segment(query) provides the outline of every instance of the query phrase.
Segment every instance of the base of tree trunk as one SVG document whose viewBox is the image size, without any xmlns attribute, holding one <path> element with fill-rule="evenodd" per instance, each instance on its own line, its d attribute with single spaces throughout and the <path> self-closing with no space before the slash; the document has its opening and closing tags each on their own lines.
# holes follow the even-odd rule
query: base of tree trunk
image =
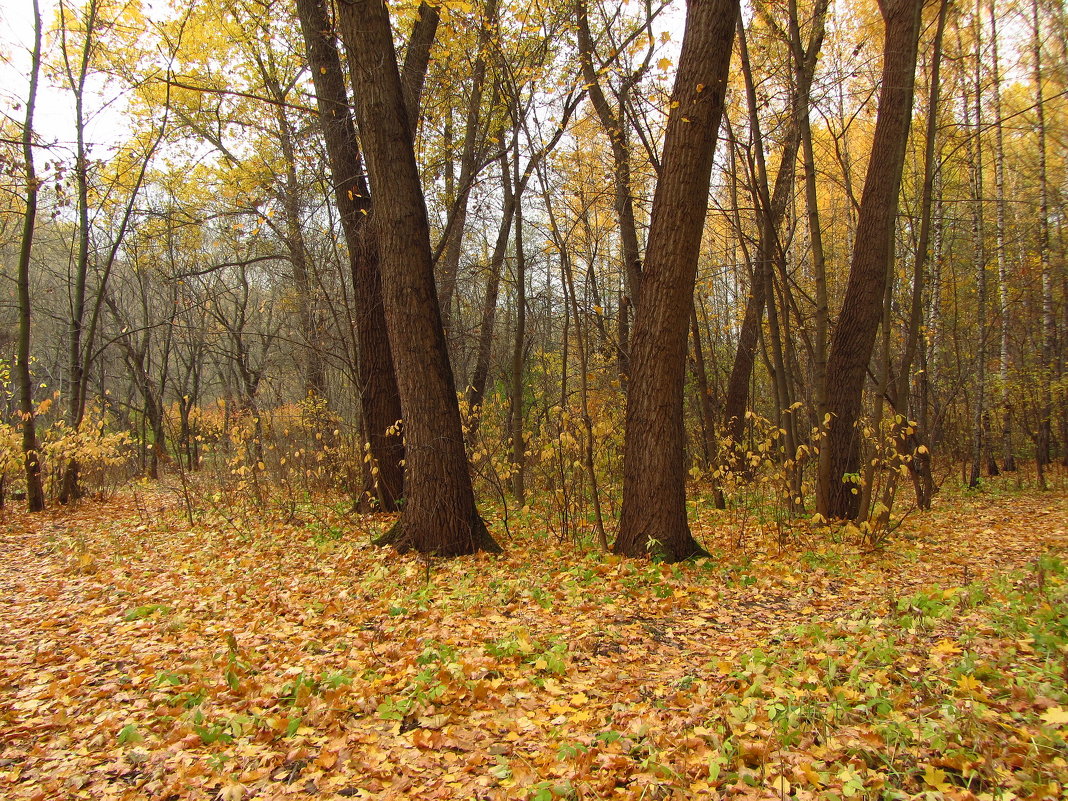
<svg viewBox="0 0 1068 801">
<path fill-rule="evenodd" d="M 613 545 L 612 552 L 617 555 L 633 558 L 649 557 L 656 561 L 673 563 L 711 556 L 693 537 L 687 526 L 683 526 L 681 530 L 676 531 L 656 537 L 648 536 L 641 536 L 629 538 L 618 537 Z"/>
<path fill-rule="evenodd" d="M 364 488 L 354 500 L 352 508 L 355 513 L 373 513 L 384 512 L 391 513 L 400 511 L 401 505 L 390 497 L 379 495 L 373 485 Z"/>
<path fill-rule="evenodd" d="M 1015 459 L 1013 455 L 1008 455 L 1010 456 L 1005 457 L 1002 467 L 1002 472 L 1017 472 L 1017 467 Z"/>
<path fill-rule="evenodd" d="M 80 467 L 75 461 L 71 461 L 67 466 L 64 472 L 62 480 L 61 489 L 58 499 L 59 503 L 65 505 L 81 499 L 85 494 L 79 482 Z"/>
<path fill-rule="evenodd" d="M 446 547 L 439 546 L 429 551 L 430 555 L 446 558 L 473 554 L 479 552 L 500 553 L 504 550 L 493 538 L 477 511 L 473 508 L 466 525 L 467 530 L 448 538 L 449 543 Z M 399 554 L 414 551 L 421 553 L 429 553 L 419 545 L 424 541 L 441 542 L 440 534 L 436 533 L 431 537 L 418 537 L 419 522 L 406 519 L 402 513 L 401 518 L 386 532 L 372 541 L 375 546 L 384 547 L 393 547 Z"/>
</svg>

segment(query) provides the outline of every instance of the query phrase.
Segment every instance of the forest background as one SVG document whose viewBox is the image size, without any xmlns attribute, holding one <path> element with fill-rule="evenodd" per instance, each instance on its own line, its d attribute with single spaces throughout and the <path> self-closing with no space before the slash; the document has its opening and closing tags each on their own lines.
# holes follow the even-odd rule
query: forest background
<svg viewBox="0 0 1068 801">
<path fill-rule="evenodd" d="M 684 395 L 684 469 L 714 490 L 717 506 L 756 490 L 783 521 L 814 511 L 885 532 L 903 477 L 912 477 L 920 508 L 955 464 L 971 485 L 1024 459 L 1039 468 L 1068 457 L 1064 339 L 1068 323 L 1063 215 L 1064 13 L 1059 4 L 929 7 L 920 20 L 915 94 L 892 232 L 873 275 L 886 291 L 846 297 L 851 269 L 863 285 L 857 236 L 869 163 L 879 108 L 883 19 L 874 5 L 777 3 L 744 8 L 726 89 L 689 316 Z M 261 485 L 284 485 L 288 505 L 327 488 L 390 510 L 402 494 L 398 436 L 384 435 L 402 416 L 376 293 L 377 267 L 363 268 L 350 218 L 372 210 L 357 148 L 346 176 L 324 135 L 325 79 L 346 83 L 344 58 L 315 55 L 314 28 L 333 47 L 330 9 L 266 2 L 230 9 L 96 2 L 54 5 L 42 25 L 44 46 L 37 87 L 50 113 L 38 134 L 18 116 L 27 87 L 10 86 L 4 139 L 7 210 L 4 219 L 8 369 L 17 365 L 19 243 L 29 246 L 25 291 L 34 329 L 27 356 L 31 397 L 19 399 L 17 373 L 9 369 L 3 464 L 6 487 L 21 481 L 23 418 L 36 417 L 45 490 L 60 501 L 165 464 L 188 478 L 207 470 L 224 493 L 264 495 Z M 466 451 L 480 496 L 525 507 L 530 493 L 547 500 L 562 536 L 579 521 L 605 543 L 621 507 L 624 410 L 640 283 L 679 47 L 680 9 L 650 5 L 509 7 L 462 4 L 391 9 L 406 74 L 424 80 L 413 133 L 452 382 L 461 399 Z M 38 213 L 27 241 L 23 134 L 30 135 Z M 821 445 L 838 430 L 851 454 L 821 477 Z M 860 380 L 835 371 L 835 338 L 859 355 Z M 847 339 L 855 319 L 867 320 L 869 345 Z M 835 389 L 856 384 L 858 401 L 842 408 Z M 673 395 L 660 385 L 637 394 Z"/>
<path fill-rule="evenodd" d="M 0 784 L 19 796 L 246 798 L 334 792 L 339 797 L 822 797 L 1058 797 L 1068 781 L 1063 466 L 1068 464 L 1068 266 L 1065 261 L 1066 16 L 1061 2 L 731 2 L 380 2 L 245 0 L 228 4 L 57 0 L 7 11 L 0 127 L 0 500 L 6 558 L 0 585 L 12 602 L 0 662 Z"/>
</svg>

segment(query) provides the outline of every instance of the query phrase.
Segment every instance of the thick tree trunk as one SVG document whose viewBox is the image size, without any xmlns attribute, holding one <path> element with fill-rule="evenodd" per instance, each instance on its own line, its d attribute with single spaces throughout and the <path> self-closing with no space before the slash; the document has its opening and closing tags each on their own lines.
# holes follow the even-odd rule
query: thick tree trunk
<svg viewBox="0 0 1068 801">
<path fill-rule="evenodd" d="M 641 302 L 637 309 L 632 344 L 632 373 L 626 415 L 623 500 L 619 532 L 613 551 L 626 556 L 653 555 L 673 562 L 706 553 L 691 535 L 686 517 L 683 414 L 683 384 L 687 345 L 687 332 L 701 239 L 707 207 L 709 183 L 723 107 L 733 39 L 739 8 L 737 0 L 693 0 L 688 4 L 686 26 L 666 133 L 661 170 L 654 196 L 647 258 L 643 272 Z"/>
<path fill-rule="evenodd" d="M 374 224 L 378 237 L 386 321 L 396 366 L 404 417 L 407 452 L 406 497 L 400 519 L 385 538 L 400 550 L 416 549 L 419 553 L 453 556 L 484 550 L 499 551 L 476 508 L 464 444 L 459 411 L 435 287 L 428 219 L 413 148 L 412 130 L 405 104 L 385 0 L 368 0 L 339 8 L 351 59 L 357 121 L 364 146 L 372 191 L 375 197 Z"/>
<path fill-rule="evenodd" d="M 892 252 L 901 177 L 912 111 L 922 0 L 884 0 L 881 7 L 885 23 L 884 58 L 878 113 L 870 160 L 861 201 L 852 263 L 842 310 L 832 339 L 827 368 L 829 431 L 821 449 L 817 490 L 818 511 L 826 518 L 854 518 L 858 510 L 856 487 L 844 479 L 857 474 L 859 465 L 859 440 L 854 426 L 860 416 L 864 381 L 874 346 Z"/>
<path fill-rule="evenodd" d="M 359 356 L 360 403 L 372 458 L 378 470 L 375 493 L 383 510 L 397 510 L 404 493 L 404 447 L 401 435 L 395 427 L 402 414 L 392 352 L 387 334 L 378 259 L 378 250 L 368 218 L 371 208 L 370 194 L 362 172 L 362 160 L 350 111 L 340 58 L 324 0 L 296 0 L 302 28 L 333 180 L 336 201 L 347 246 L 353 286 L 353 307 Z M 406 69 L 405 76 L 412 83 L 415 71 Z M 411 88 L 405 95 L 413 98 L 417 94 Z"/>
</svg>

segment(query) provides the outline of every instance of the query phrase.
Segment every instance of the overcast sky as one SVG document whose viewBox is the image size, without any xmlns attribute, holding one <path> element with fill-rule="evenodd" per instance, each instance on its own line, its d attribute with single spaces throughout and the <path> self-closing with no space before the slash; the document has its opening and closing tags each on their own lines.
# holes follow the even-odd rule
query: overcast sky
<svg viewBox="0 0 1068 801">
<path fill-rule="evenodd" d="M 25 114 L 25 103 L 29 89 L 29 75 L 33 42 L 33 23 L 32 0 L 0 0 L 0 113 L 15 119 L 21 124 Z M 56 146 L 55 156 L 68 157 L 73 153 L 75 136 L 73 102 L 69 93 L 64 91 L 42 74 L 40 82 L 34 121 L 34 127 L 39 139 L 46 144 Z M 93 155 L 100 156 L 103 148 L 120 139 L 122 122 L 120 115 L 108 112 L 98 113 L 101 97 L 86 101 L 87 113 L 96 115 L 88 121 L 87 140 L 95 146 Z M 39 0 L 45 31 L 54 26 L 59 0 Z M 47 58 L 48 39 L 46 35 L 44 45 Z"/>
</svg>

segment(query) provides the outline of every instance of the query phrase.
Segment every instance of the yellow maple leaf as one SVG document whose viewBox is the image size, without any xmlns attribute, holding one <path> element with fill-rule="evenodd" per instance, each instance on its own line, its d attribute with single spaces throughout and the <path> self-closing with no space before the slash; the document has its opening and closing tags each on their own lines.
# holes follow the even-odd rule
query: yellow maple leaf
<svg viewBox="0 0 1068 801">
<path fill-rule="evenodd" d="M 1049 725 L 1060 726 L 1068 723 L 1068 711 L 1058 706 L 1047 709 L 1042 716 L 1042 720 Z"/>
<path fill-rule="evenodd" d="M 657 67 L 661 70 L 665 70 L 665 71 L 671 67 L 672 63 L 671 59 L 665 57 L 658 60 Z"/>
<path fill-rule="evenodd" d="M 923 775 L 923 779 L 926 784 L 939 791 L 945 791 L 951 787 L 945 780 L 947 776 L 945 772 L 930 765 L 927 765 Z"/>
<path fill-rule="evenodd" d="M 960 653 L 962 651 L 955 642 L 947 639 L 943 639 L 936 644 L 932 650 L 937 654 L 948 655 Z"/>
</svg>

